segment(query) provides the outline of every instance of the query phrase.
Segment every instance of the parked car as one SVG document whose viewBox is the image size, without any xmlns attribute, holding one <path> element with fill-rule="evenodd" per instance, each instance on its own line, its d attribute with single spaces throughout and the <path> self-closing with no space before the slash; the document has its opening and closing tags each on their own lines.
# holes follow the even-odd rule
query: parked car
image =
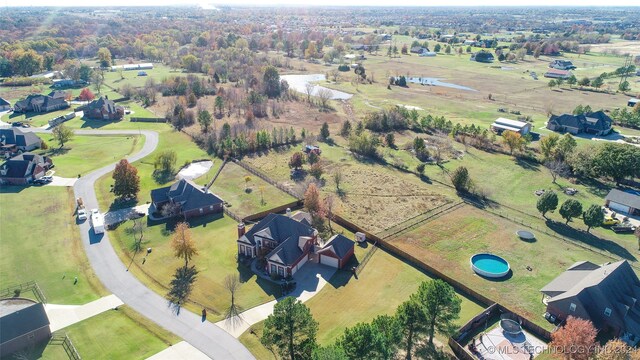
<svg viewBox="0 0 640 360">
<path fill-rule="evenodd" d="M 53 177 L 49 175 L 45 175 L 40 178 L 40 180 L 46 181 L 47 183 L 52 181 L 53 179 Z"/>
<path fill-rule="evenodd" d="M 78 220 L 83 221 L 87 219 L 87 214 L 85 209 L 78 209 L 77 214 Z"/>
<path fill-rule="evenodd" d="M 621 225 L 616 225 L 611 227 L 612 230 L 616 233 L 633 233 L 636 229 L 636 227 L 629 224 L 623 224 Z"/>
<path fill-rule="evenodd" d="M 603 224 L 605 226 L 609 226 L 616 225 L 620 224 L 620 220 L 616 219 L 618 218 L 609 217 L 605 217 Z"/>
<path fill-rule="evenodd" d="M 15 127 L 22 127 L 23 125 L 23 123 L 21 122 L 13 122 L 11 125 Z"/>
</svg>

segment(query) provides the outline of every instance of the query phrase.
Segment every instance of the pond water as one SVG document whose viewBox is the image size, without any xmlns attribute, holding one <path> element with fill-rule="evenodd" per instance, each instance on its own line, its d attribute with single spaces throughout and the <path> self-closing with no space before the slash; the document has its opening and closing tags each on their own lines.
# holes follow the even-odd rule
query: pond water
<svg viewBox="0 0 640 360">
<path fill-rule="evenodd" d="M 325 80 L 325 75 L 321 74 L 311 74 L 309 75 L 282 75 L 280 80 L 285 80 L 289 84 L 289 88 L 305 94 L 306 94 L 306 83 L 321 81 Z M 313 87 L 312 96 L 317 96 L 318 91 L 321 89 L 326 89 L 331 91 L 332 95 L 331 99 L 336 100 L 345 100 L 350 99 L 353 95 L 351 94 L 327 88 L 322 86 L 317 85 Z"/>
<path fill-rule="evenodd" d="M 436 86 L 440 86 L 452 88 L 469 91 L 477 91 L 477 90 L 467 87 L 451 83 L 443 82 L 436 78 L 424 77 L 411 77 L 406 80 L 411 83 L 415 83 L 425 85 Z"/>
</svg>

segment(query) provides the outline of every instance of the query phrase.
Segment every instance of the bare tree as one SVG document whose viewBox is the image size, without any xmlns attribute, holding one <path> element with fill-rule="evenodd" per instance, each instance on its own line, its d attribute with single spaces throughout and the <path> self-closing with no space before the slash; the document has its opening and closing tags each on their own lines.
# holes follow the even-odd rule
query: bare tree
<svg viewBox="0 0 640 360">
<path fill-rule="evenodd" d="M 337 192 L 341 192 L 340 185 L 343 179 L 343 174 L 341 168 L 337 168 L 333 174 L 333 179 L 335 183 Z"/>
<path fill-rule="evenodd" d="M 317 96 L 319 97 L 321 104 L 321 108 L 326 109 L 327 109 L 328 101 L 331 99 L 332 95 L 332 91 L 328 89 L 324 88 L 322 88 L 317 91 Z"/>
<path fill-rule="evenodd" d="M 340 77 L 340 71 L 336 69 L 334 69 L 329 72 L 329 73 L 334 82 L 337 82 Z"/>
<path fill-rule="evenodd" d="M 243 320 L 241 314 L 242 310 L 240 306 L 236 304 L 235 300 L 235 296 L 237 291 L 241 285 L 240 279 L 237 274 L 226 275 L 224 282 L 224 288 L 228 291 L 231 296 L 231 301 L 229 306 L 225 312 L 225 319 L 228 325 L 235 328 L 241 324 Z"/>
<path fill-rule="evenodd" d="M 331 235 L 335 234 L 332 228 L 331 221 L 333 217 L 335 204 L 333 195 L 328 195 L 324 200 L 324 207 L 329 228 Z"/>
<path fill-rule="evenodd" d="M 142 242 L 144 237 L 144 233 L 147 227 L 145 222 L 141 219 L 133 219 L 133 224 L 131 228 L 131 232 L 134 238 L 134 242 L 133 246 L 134 254 L 139 252 L 142 248 Z"/>
<path fill-rule="evenodd" d="M 563 177 L 569 175 L 569 168 L 566 163 L 562 161 L 552 160 L 553 161 L 548 161 L 543 164 L 549 169 L 549 170 L 553 180 L 552 183 L 557 185 L 556 181 L 558 176 Z"/>
<path fill-rule="evenodd" d="M 306 83 L 305 86 L 305 92 L 307 95 L 307 101 L 310 102 L 311 96 L 315 87 L 315 85 L 311 83 Z"/>
</svg>

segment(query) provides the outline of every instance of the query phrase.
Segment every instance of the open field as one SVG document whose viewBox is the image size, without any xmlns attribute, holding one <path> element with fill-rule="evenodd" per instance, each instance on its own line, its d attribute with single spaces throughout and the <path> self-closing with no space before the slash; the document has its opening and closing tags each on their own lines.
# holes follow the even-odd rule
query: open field
<svg viewBox="0 0 640 360">
<path fill-rule="evenodd" d="M 586 260 L 601 264 L 612 259 L 537 232 L 535 242 L 526 242 L 519 239 L 514 233 L 522 227 L 469 206 L 466 206 L 401 234 L 390 240 L 396 246 L 463 283 L 467 286 L 517 312 L 544 327 L 549 328 L 550 324 L 541 316 L 545 308 L 541 301 L 540 289 L 575 262 Z M 513 273 L 503 280 L 493 281 L 482 278 L 473 273 L 469 265 L 469 260 L 472 255 L 483 252 L 494 253 L 505 258 L 510 264 Z M 532 271 L 526 270 L 527 265 L 531 267 Z"/>
<path fill-rule="evenodd" d="M 305 304 L 311 309 L 314 319 L 319 322 L 318 343 L 324 346 L 331 344 L 342 334 L 345 328 L 350 327 L 360 322 L 369 322 L 378 315 L 394 313 L 398 305 L 407 300 L 411 294 L 415 292 L 422 281 L 427 281 L 431 279 L 428 275 L 418 270 L 405 262 L 382 250 L 377 250 L 357 279 L 353 278 L 352 273 L 345 271 L 338 271 L 322 291 Z M 239 339 L 246 345 L 258 359 L 272 359 L 271 353 L 260 344 L 259 338 L 249 332 L 245 332 Z M 483 307 L 462 296 L 462 306 L 459 323 L 463 324 L 481 311 Z M 262 322 L 252 327 L 259 336 L 262 332 Z M 438 336 L 439 341 L 447 341 L 443 337 Z M 370 297 L 375 294 L 375 301 Z"/>
<path fill-rule="evenodd" d="M 4 186 L 0 189 L 0 202 L 2 210 L 0 212 L 0 271 L 0 288 L 29 281 L 36 281 L 43 291 L 49 302 L 64 304 L 84 304 L 106 294 L 99 281 L 95 276 L 85 255 L 76 226 L 75 209 L 75 201 L 73 189 L 64 187 L 26 187 Z M 72 284 L 77 275 L 78 283 Z"/>
<path fill-rule="evenodd" d="M 192 259 L 191 263 L 197 267 L 199 273 L 190 299 L 210 308 L 208 321 L 216 321 L 222 319 L 222 314 L 229 303 L 229 296 L 223 285 L 224 279 L 227 275 L 238 274 L 243 284 L 236 295 L 236 301 L 244 310 L 269 301 L 280 295 L 280 290 L 267 281 L 258 278 L 247 268 L 236 263 L 237 245 L 237 223 L 229 217 L 210 216 L 190 221 L 193 238 L 197 246 L 199 254 Z M 162 295 L 166 294 L 170 280 L 176 268 L 185 265 L 183 261 L 174 257 L 170 244 L 173 223 L 150 224 L 144 235 L 143 247 L 153 247 L 153 252 L 142 265 L 143 253 L 138 254 L 131 262 L 133 238 L 127 229 L 131 227 L 132 221 L 120 225 L 116 230 L 110 232 L 110 237 L 116 251 L 125 265 L 131 263 L 130 271 L 147 286 Z"/>
<path fill-rule="evenodd" d="M 126 306 L 121 306 L 116 310 L 111 310 L 70 326 L 64 329 L 81 356 L 88 359 L 115 359 L 119 358 L 136 359 L 145 359 L 179 342 L 179 338 L 156 325 L 149 320 L 141 316 Z M 58 357 L 63 347 L 59 345 L 48 345 L 42 354 L 42 359 L 68 359 L 67 355 L 62 350 L 63 357 Z"/>
<path fill-rule="evenodd" d="M 278 206 L 296 201 L 296 199 L 288 194 L 271 185 L 260 178 L 248 172 L 238 165 L 232 162 L 228 162 L 223 169 L 210 190 L 218 195 L 224 200 L 229 203 L 229 209 L 241 217 L 243 217 L 274 208 Z M 245 181 L 245 176 L 249 176 L 251 180 L 247 184 Z"/>
<path fill-rule="evenodd" d="M 49 149 L 41 151 L 43 154 L 51 157 L 56 167 L 54 168 L 56 176 L 67 177 L 74 177 L 80 174 L 85 174 L 89 172 L 120 160 L 127 156 L 135 153 L 141 149 L 144 142 L 144 137 L 134 136 L 76 136 L 61 149 L 56 141 L 50 135 L 44 134 L 40 136 L 47 142 Z"/>
<path fill-rule="evenodd" d="M 325 173 L 323 192 L 325 196 L 333 194 L 336 200 L 336 212 L 374 233 L 387 229 L 411 217 L 451 202 L 454 195 L 452 190 L 447 188 L 436 188 L 423 182 L 414 175 L 404 173 L 389 166 L 365 160 L 360 161 L 354 158 L 349 151 L 339 146 L 329 146 L 321 143 L 322 154 L 321 158 Z M 287 164 L 292 154 L 300 149 L 274 150 L 266 154 L 246 157 L 243 161 L 257 168 L 276 180 L 300 193 L 304 192 L 303 182 L 297 182 L 289 178 L 290 172 Z M 340 187 L 341 193 L 336 196 L 336 185 L 331 175 L 339 170 L 344 174 Z"/>
</svg>

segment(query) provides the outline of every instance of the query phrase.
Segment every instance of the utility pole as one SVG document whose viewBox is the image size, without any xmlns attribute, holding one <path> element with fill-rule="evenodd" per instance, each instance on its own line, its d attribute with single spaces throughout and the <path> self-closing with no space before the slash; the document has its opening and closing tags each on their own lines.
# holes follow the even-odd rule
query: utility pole
<svg viewBox="0 0 640 360">
<path fill-rule="evenodd" d="M 628 70 L 631 64 L 632 56 L 633 55 L 628 55 L 630 56 L 625 57 L 625 62 L 623 67 L 624 71 L 622 75 L 619 83 L 619 87 L 625 81 L 626 81 L 629 75 L 629 71 Z"/>
</svg>

